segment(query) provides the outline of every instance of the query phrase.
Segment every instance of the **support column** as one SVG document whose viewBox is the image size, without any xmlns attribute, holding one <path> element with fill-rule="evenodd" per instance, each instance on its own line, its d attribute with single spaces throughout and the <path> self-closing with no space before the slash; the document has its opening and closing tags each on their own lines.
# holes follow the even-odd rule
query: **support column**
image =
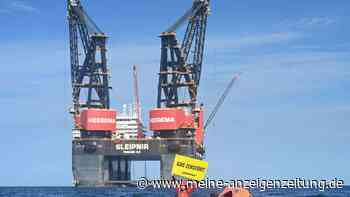
<svg viewBox="0 0 350 197">
<path fill-rule="evenodd" d="M 172 179 L 172 174 L 171 174 L 173 162 L 175 158 L 175 154 L 171 153 L 173 154 L 163 154 L 161 155 L 160 166 L 160 175 L 161 179 L 168 179 L 168 180 Z"/>
</svg>

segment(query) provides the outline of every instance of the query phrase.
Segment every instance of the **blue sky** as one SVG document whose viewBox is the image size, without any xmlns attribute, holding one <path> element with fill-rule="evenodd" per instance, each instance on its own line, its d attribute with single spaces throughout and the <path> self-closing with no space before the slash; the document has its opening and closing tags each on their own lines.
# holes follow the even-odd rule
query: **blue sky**
<svg viewBox="0 0 350 197">
<path fill-rule="evenodd" d="M 348 9 L 350 2 L 345 0 L 330 1 L 244 0 L 212 0 L 212 13 L 209 19 L 205 62 L 200 90 L 200 99 L 205 105 L 208 114 L 231 77 L 236 72 L 243 72 L 240 81 L 236 84 L 206 135 L 207 157 L 209 168 L 208 175 L 213 178 L 293 178 L 297 177 L 314 178 L 341 178 L 348 184 L 350 180 L 349 166 L 350 114 L 350 93 L 346 91 L 350 86 L 350 71 L 348 67 L 350 60 L 350 34 Z M 68 111 L 71 101 L 68 37 L 65 1 L 23 0 L 0 0 L 0 49 L 2 69 L 0 99 L 2 109 L 0 125 L 2 131 L 0 185 L 71 185 L 71 118 Z M 132 102 L 132 80 L 131 65 L 139 65 L 140 91 L 143 107 L 143 116 L 146 122 L 148 110 L 156 105 L 157 72 L 159 68 L 160 42 L 157 36 L 164 30 L 191 5 L 191 1 L 154 0 L 150 1 L 131 0 L 127 1 L 113 0 L 85 1 L 85 8 L 101 29 L 109 35 L 108 50 L 109 65 L 112 70 L 112 105 L 120 110 L 122 104 Z"/>
</svg>

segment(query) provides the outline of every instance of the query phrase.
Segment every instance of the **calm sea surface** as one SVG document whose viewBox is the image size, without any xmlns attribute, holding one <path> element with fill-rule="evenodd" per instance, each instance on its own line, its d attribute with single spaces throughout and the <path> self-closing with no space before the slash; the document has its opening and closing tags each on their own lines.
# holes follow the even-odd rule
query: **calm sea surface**
<svg viewBox="0 0 350 197">
<path fill-rule="evenodd" d="M 141 190 L 134 188 L 83 188 L 61 187 L 0 187 L 0 197 L 175 197 L 175 190 L 159 190 L 151 189 Z M 303 189 L 296 190 L 278 189 L 270 190 L 262 192 L 255 190 L 252 191 L 254 197 L 323 197 L 350 197 L 350 187 L 348 186 L 341 189 L 336 189 L 328 190 L 321 192 L 317 190 Z M 213 190 L 200 190 L 193 193 L 192 197 L 209 197 L 211 193 L 216 192 Z"/>
</svg>

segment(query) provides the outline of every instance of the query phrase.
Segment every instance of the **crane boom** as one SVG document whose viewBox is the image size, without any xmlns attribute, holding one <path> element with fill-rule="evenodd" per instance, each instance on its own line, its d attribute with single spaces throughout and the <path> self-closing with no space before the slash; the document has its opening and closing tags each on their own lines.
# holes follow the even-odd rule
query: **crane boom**
<svg viewBox="0 0 350 197">
<path fill-rule="evenodd" d="M 197 0 L 196 0 L 192 7 L 188 10 L 187 10 L 183 16 L 178 19 L 175 23 L 166 30 L 166 32 L 175 32 L 177 28 L 181 26 L 186 20 L 190 19 L 198 14 L 197 12 L 204 6 L 208 6 L 209 2 L 210 1 L 204 1 L 202 0 L 204 3 L 197 3 L 200 2 L 202 1 L 201 0 Z"/>
<path fill-rule="evenodd" d="M 238 74 L 234 76 L 233 77 L 223 93 L 219 99 L 213 110 L 210 114 L 206 122 L 205 121 L 204 130 L 210 125 L 210 124 L 215 117 L 218 111 L 225 100 L 228 94 L 232 88 L 234 84 L 239 78 L 240 77 Z"/>
<path fill-rule="evenodd" d="M 207 24 L 207 18 L 209 14 L 209 0 L 194 0 L 192 7 L 190 10 L 165 32 L 161 33 L 161 52 L 160 73 L 158 87 L 158 95 L 157 106 L 158 108 L 165 107 L 186 107 L 193 110 L 196 105 L 197 91 L 199 85 L 204 52 L 205 36 Z M 181 46 L 176 38 L 176 29 L 187 20 L 188 18 L 188 24 Z M 187 92 L 187 96 L 180 98 L 179 92 L 182 88 Z M 191 58 L 190 56 L 190 51 L 193 51 Z"/>
<path fill-rule="evenodd" d="M 161 54 L 158 87 L 157 108 L 150 111 L 150 128 L 154 133 L 154 137 L 177 139 L 188 139 L 193 140 L 193 149 L 192 156 L 199 158 L 203 158 L 205 152 L 203 144 L 203 108 L 197 104 L 197 93 L 200 82 L 204 51 L 207 25 L 207 19 L 210 11 L 209 0 L 193 0 L 192 7 L 170 27 L 160 35 L 161 41 Z M 182 42 L 179 42 L 176 37 L 176 30 L 183 24 L 188 21 L 187 27 Z M 178 141 L 171 145 L 178 151 L 181 146 L 185 146 L 183 142 Z"/>
<path fill-rule="evenodd" d="M 139 94 L 138 81 L 137 66 L 135 65 L 133 66 L 133 70 L 134 88 L 134 93 L 136 109 L 137 121 L 137 138 L 143 138 L 144 136 L 142 130 L 141 113 L 141 107 Z"/>
<path fill-rule="evenodd" d="M 110 105 L 109 90 L 111 88 L 109 85 L 109 80 L 106 56 L 106 41 L 107 37 L 97 26 L 84 10 L 80 0 L 67 0 L 70 41 L 71 76 L 71 78 L 73 93 L 73 114 L 79 114 L 81 108 L 96 108 L 109 109 Z M 81 48 L 83 51 L 83 58 L 79 57 Z M 83 91 L 87 96 L 83 97 Z"/>
</svg>

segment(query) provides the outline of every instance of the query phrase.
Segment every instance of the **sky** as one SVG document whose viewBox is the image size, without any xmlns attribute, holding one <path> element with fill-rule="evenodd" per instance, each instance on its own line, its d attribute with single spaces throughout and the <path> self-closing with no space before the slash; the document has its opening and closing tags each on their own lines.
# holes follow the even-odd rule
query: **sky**
<svg viewBox="0 0 350 197">
<path fill-rule="evenodd" d="M 350 184 L 350 156 L 350 123 L 350 92 L 345 91 L 350 88 L 350 49 L 349 0 L 330 1 L 308 0 L 267 0 L 263 1 L 251 0 L 212 0 L 208 28 L 202 76 L 199 92 L 200 101 L 204 103 L 207 117 L 234 73 L 242 73 L 240 80 L 236 83 L 214 121 L 206 131 L 205 142 L 207 150 L 206 159 L 209 163 L 208 176 L 212 178 L 234 179 L 245 178 L 293 178 L 326 179 L 339 178 Z M 0 116 L 1 139 L 0 186 L 70 186 L 72 182 L 71 161 L 71 135 L 72 121 L 68 111 L 71 104 L 70 73 L 66 1 L 26 0 L 0 0 L 0 52 L 1 56 L 0 101 L 2 112 Z M 158 35 L 168 27 L 191 6 L 191 0 L 174 1 L 170 0 L 141 1 L 137 0 L 83 0 L 85 9 L 102 30 L 108 35 L 108 64 L 112 71 L 112 106 L 120 111 L 122 104 L 133 102 L 132 64 L 138 65 L 143 119 L 147 125 L 149 110 L 156 106 L 157 82 L 160 54 L 160 41 Z"/>
</svg>

